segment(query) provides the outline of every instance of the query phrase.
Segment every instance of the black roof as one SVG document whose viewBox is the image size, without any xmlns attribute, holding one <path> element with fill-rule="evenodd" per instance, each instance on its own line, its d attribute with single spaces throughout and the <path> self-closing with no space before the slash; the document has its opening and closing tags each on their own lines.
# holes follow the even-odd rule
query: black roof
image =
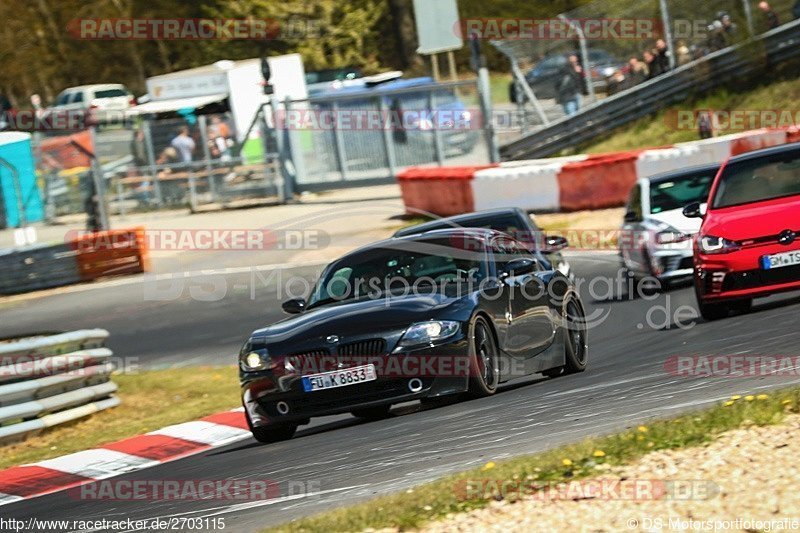
<svg viewBox="0 0 800 533">
<path fill-rule="evenodd" d="M 468 221 L 489 216 L 499 216 L 511 214 L 527 216 L 525 212 L 518 208 L 499 208 L 452 216 L 434 220 L 398 230 L 393 237 L 404 237 L 412 235 L 416 235 L 440 229 L 450 228 L 463 230 L 464 223 Z"/>
</svg>

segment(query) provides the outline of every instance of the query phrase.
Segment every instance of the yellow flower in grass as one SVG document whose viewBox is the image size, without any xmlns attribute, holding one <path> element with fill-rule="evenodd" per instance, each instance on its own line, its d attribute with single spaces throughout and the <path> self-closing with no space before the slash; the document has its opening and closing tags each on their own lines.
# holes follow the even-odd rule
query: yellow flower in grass
<svg viewBox="0 0 800 533">
<path fill-rule="evenodd" d="M 645 433 L 648 432 L 648 428 L 645 426 L 644 425 L 640 425 L 639 427 L 638 425 L 637 431 L 641 433 Z"/>
<path fill-rule="evenodd" d="M 734 403 L 734 401 L 726 401 L 724 404 L 724 406 L 732 406 Z"/>
<path fill-rule="evenodd" d="M 566 458 L 562 460 L 562 465 L 568 467 L 573 465 L 573 463 L 570 459 Z"/>
<path fill-rule="evenodd" d="M 751 395 L 745 396 L 745 401 L 750 402 L 754 400 L 755 398 L 755 396 Z"/>
<path fill-rule="evenodd" d="M 731 400 L 735 401 L 741 399 L 741 396 L 739 395 L 735 395 L 731 397 Z"/>
<path fill-rule="evenodd" d="M 762 400 L 761 401 L 768 399 L 770 397 L 766 394 L 760 394 L 756 396 L 757 401 L 758 400 Z"/>
<path fill-rule="evenodd" d="M 483 470 L 485 471 L 488 470 L 495 468 L 496 464 L 494 462 L 490 461 L 485 464 L 482 469 Z"/>
<path fill-rule="evenodd" d="M 596 450 L 595 452 L 594 450 L 593 456 L 596 457 L 601 458 L 599 457 L 604 457 L 607 455 L 601 450 Z"/>
<path fill-rule="evenodd" d="M 782 405 L 788 405 L 792 404 L 792 400 L 788 399 L 786 399 L 782 401 Z"/>
</svg>

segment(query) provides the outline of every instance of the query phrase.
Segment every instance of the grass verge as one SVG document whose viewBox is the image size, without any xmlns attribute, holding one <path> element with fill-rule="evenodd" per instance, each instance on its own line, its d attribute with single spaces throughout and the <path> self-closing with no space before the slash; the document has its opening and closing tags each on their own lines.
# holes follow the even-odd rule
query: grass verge
<svg viewBox="0 0 800 533">
<path fill-rule="evenodd" d="M 559 482 L 596 476 L 606 466 L 617 466 L 628 463 L 652 451 L 697 446 L 711 441 L 718 435 L 728 430 L 751 425 L 768 425 L 781 423 L 786 413 L 800 413 L 800 388 L 792 388 L 767 395 L 735 396 L 720 405 L 673 419 L 656 421 L 646 426 L 641 426 L 613 435 L 590 439 L 531 456 L 522 457 L 498 463 L 489 462 L 480 469 L 475 469 L 420 486 L 402 493 L 381 497 L 365 503 L 303 519 L 274 528 L 268 531 L 306 532 L 357 531 L 372 528 L 396 527 L 405 530 L 422 526 L 426 522 L 444 518 L 448 515 L 487 506 L 493 499 L 489 493 L 472 499 L 463 489 L 466 481 L 491 480 L 524 480 L 535 487 L 538 482 Z"/>
<path fill-rule="evenodd" d="M 789 111 L 794 118 L 797 101 L 800 97 L 800 79 L 792 78 L 738 92 L 733 92 L 727 89 L 720 89 L 703 96 L 640 119 L 605 135 L 602 141 L 578 148 L 575 153 L 602 153 L 622 151 L 638 148 L 660 146 L 700 139 L 697 130 L 676 129 L 674 119 L 678 110 L 689 110 L 708 109 L 726 111 L 740 110 L 777 111 Z M 718 135 L 740 133 L 745 130 L 729 128 L 717 131 Z M 745 129 L 752 129 L 758 125 L 753 126 L 745 125 Z"/>
<path fill-rule="evenodd" d="M 87 449 L 159 429 L 165 426 L 194 420 L 222 411 L 240 406 L 237 372 L 236 367 L 219 367 L 184 368 L 148 371 L 132 374 L 114 375 L 112 380 L 119 385 L 118 395 L 123 402 L 120 406 L 65 425 L 58 426 L 28 438 L 24 441 L 0 447 L 0 468 L 35 462 Z"/>
</svg>

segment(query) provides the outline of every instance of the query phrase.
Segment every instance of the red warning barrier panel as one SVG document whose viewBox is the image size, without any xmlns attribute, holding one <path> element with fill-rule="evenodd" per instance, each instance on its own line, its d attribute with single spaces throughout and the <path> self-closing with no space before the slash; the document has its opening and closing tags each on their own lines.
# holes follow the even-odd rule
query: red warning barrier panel
<svg viewBox="0 0 800 533">
<path fill-rule="evenodd" d="M 144 227 L 139 227 L 131 229 L 114 230 L 92 233 L 86 233 L 75 236 L 69 240 L 70 247 L 77 252 L 77 260 L 80 277 L 82 281 L 88 281 L 104 277 L 143 273 L 149 270 L 149 257 Z"/>
<path fill-rule="evenodd" d="M 431 213 L 440 216 L 448 216 L 470 212 L 474 210 L 474 201 L 472 189 L 472 182 L 475 172 L 489 168 L 496 167 L 498 165 L 485 165 L 483 166 L 444 167 L 413 167 L 399 174 L 398 179 L 407 214 L 411 215 Z"/>
<path fill-rule="evenodd" d="M 90 167 L 91 161 L 87 153 L 93 153 L 94 149 L 92 145 L 90 132 L 85 131 L 66 136 L 47 138 L 43 140 L 40 145 L 40 149 L 42 156 L 42 165 L 46 167 L 61 170 L 65 170 L 82 167 Z M 82 151 L 76 144 L 83 148 Z"/>
<path fill-rule="evenodd" d="M 558 175 L 561 211 L 569 211 L 615 207 L 623 205 L 637 179 L 636 163 L 642 150 L 590 156 L 587 160 L 565 164 Z"/>
<path fill-rule="evenodd" d="M 789 135 L 787 131 L 782 129 L 761 129 L 747 132 L 733 139 L 731 143 L 731 157 L 752 151 L 770 147 L 782 145 L 787 143 Z"/>
</svg>

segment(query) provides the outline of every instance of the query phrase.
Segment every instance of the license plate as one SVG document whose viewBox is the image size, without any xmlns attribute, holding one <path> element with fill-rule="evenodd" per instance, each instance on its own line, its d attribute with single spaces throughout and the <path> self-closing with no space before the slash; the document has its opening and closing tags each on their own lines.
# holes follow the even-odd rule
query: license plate
<svg viewBox="0 0 800 533">
<path fill-rule="evenodd" d="M 800 265 L 800 250 L 796 251 L 788 252 L 767 256 L 762 257 L 762 268 L 766 270 L 792 266 Z"/>
<path fill-rule="evenodd" d="M 367 365 L 307 376 L 303 376 L 302 381 L 305 392 L 310 392 L 354 385 L 365 382 L 373 381 L 377 380 L 377 377 L 374 364 Z"/>
</svg>

